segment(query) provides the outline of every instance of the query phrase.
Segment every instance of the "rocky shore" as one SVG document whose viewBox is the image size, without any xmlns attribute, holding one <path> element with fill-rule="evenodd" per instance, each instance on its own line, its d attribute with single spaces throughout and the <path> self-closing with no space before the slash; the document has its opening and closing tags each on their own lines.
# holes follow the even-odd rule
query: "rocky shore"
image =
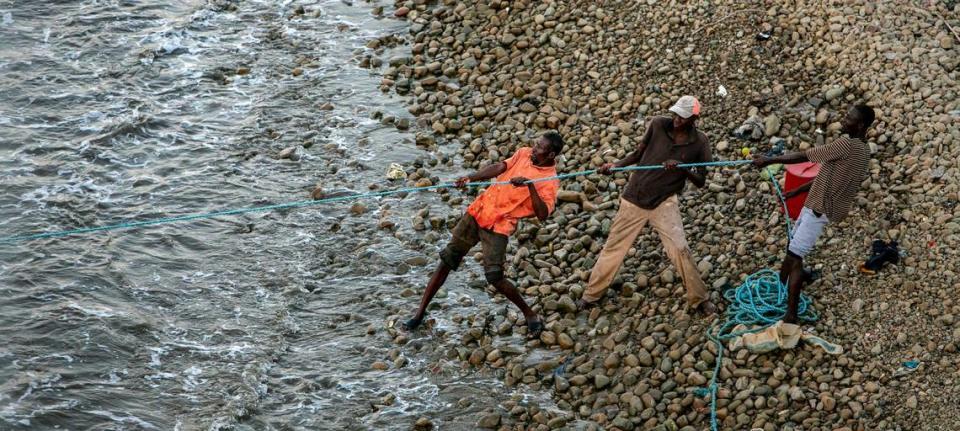
<svg viewBox="0 0 960 431">
<path fill-rule="evenodd" d="M 815 1 L 765 2 L 748 8 L 739 2 L 442 1 L 406 0 L 372 12 L 410 21 L 409 33 L 371 40 L 357 61 L 383 75 L 381 90 L 406 97 L 411 117 L 387 120 L 415 131 L 417 145 L 438 156 L 406 171 L 409 186 L 438 182 L 430 167 L 455 160 L 441 154 L 455 151 L 466 169 L 500 160 L 544 130 L 558 130 L 568 142 L 560 172 L 590 169 L 621 158 L 636 146 L 649 116 L 662 114 L 682 94 L 696 94 L 705 105 L 700 127 L 710 137 L 717 159 L 740 159 L 743 146 L 762 153 L 782 138 L 788 151 L 804 149 L 836 138 L 845 108 L 862 101 L 876 108 L 879 120 L 869 134 L 873 157 L 855 214 L 826 232 L 810 261 L 824 276 L 808 289 L 821 318 L 810 330 L 846 349 L 835 357 L 809 347 L 755 356 L 743 350 L 725 355 L 719 376 L 718 417 L 722 430 L 837 430 L 960 429 L 956 406 L 960 399 L 960 277 L 960 209 L 957 205 L 960 149 L 960 3 L 949 1 Z M 521 399 L 491 408 L 476 426 L 494 429 L 615 429 L 700 430 L 709 428 L 709 400 L 693 394 L 710 380 L 718 351 L 704 334 L 715 320 L 689 315 L 682 300 L 683 287 L 652 232 L 641 236 L 602 307 L 577 315 L 574 306 L 611 225 L 626 176 L 588 176 L 565 181 L 558 209 L 547 223 L 523 222 L 511 244 L 511 276 L 548 323 L 541 339 L 520 344 L 524 318 L 510 306 L 448 317 L 456 327 L 429 336 L 454 341 L 447 358 L 497 376 L 509 387 L 521 385 L 552 392 L 557 409 L 547 409 Z M 706 189 L 688 189 L 681 198 L 688 240 L 715 302 L 722 303 L 721 292 L 758 270 L 777 265 L 786 249 L 783 222 L 768 184 L 753 169 L 711 170 Z M 412 222 L 427 243 L 442 245 L 468 197 L 443 192 L 452 211 L 441 215 L 422 211 Z M 870 277 L 857 272 L 874 239 L 898 240 L 906 256 L 899 264 Z M 374 368 L 402 367 L 423 343 L 407 344 L 412 335 L 391 327 L 385 330 L 399 344 L 395 362 L 377 361 Z M 762 138 L 743 141 L 731 133 L 751 116 L 763 123 Z M 399 46 L 405 55 L 386 57 L 384 49 Z M 918 361 L 917 370 L 903 371 L 904 361 Z M 392 229 L 399 221 L 382 220 L 381 229 Z M 429 417 L 409 425 L 429 429 Z M 406 308 L 389 318 L 392 322 L 410 312 Z"/>
</svg>

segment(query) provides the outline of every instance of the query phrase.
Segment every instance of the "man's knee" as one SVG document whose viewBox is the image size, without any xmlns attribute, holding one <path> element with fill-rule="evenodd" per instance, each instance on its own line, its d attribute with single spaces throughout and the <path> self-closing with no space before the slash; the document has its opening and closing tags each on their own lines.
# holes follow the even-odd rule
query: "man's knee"
<svg viewBox="0 0 960 431">
<path fill-rule="evenodd" d="M 791 240 L 788 246 L 788 256 L 791 256 L 798 260 L 802 260 L 813 248 L 813 244 L 803 241 L 795 240 Z"/>
<path fill-rule="evenodd" d="M 673 260 L 677 261 L 681 259 L 686 259 L 691 258 L 692 254 L 685 240 L 676 242 L 672 241 L 668 242 L 664 242 L 664 249 L 668 257 Z"/>
<path fill-rule="evenodd" d="M 484 274 L 486 279 L 489 284 L 497 284 L 505 278 L 503 268 L 486 268 Z"/>
<path fill-rule="evenodd" d="M 784 262 L 785 266 L 788 265 L 792 266 L 795 265 L 802 265 L 803 259 L 803 255 L 795 253 L 793 250 L 788 249 L 786 254 L 787 256 Z"/>
<path fill-rule="evenodd" d="M 452 271 L 456 271 L 459 267 L 465 254 L 452 245 L 449 245 L 440 251 L 439 255 L 441 263 Z"/>
</svg>

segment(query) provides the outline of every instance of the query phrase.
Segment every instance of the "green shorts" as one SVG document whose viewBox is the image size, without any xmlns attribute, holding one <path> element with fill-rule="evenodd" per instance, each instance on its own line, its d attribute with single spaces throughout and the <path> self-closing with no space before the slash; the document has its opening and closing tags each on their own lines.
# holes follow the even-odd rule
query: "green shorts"
<svg viewBox="0 0 960 431">
<path fill-rule="evenodd" d="M 484 272 L 488 277 L 498 274 L 502 277 L 506 255 L 506 248 L 509 240 L 508 236 L 485 229 L 480 228 L 473 216 L 469 214 L 465 214 L 452 231 L 452 239 L 440 253 L 441 262 L 453 270 L 457 270 L 463 258 L 479 241 L 482 247 Z"/>
</svg>

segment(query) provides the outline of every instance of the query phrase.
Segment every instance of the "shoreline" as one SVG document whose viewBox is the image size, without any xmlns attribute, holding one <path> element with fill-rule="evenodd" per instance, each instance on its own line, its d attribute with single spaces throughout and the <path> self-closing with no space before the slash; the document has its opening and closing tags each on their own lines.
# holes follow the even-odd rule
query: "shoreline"
<svg viewBox="0 0 960 431">
<path fill-rule="evenodd" d="M 766 10 L 738 10 L 730 4 L 659 9 L 647 5 L 573 6 L 565 2 L 535 4 L 496 2 L 443 2 L 435 6 L 406 0 L 383 12 L 411 21 L 409 57 L 360 60 L 385 70 L 381 90 L 403 95 L 415 117 L 416 144 L 430 151 L 456 146 L 467 170 L 506 157 L 532 136 L 554 128 L 569 142 L 558 172 L 591 169 L 626 155 L 644 132 L 641 119 L 660 114 L 679 94 L 697 94 L 706 106 L 701 128 L 710 137 L 716 158 L 733 159 L 744 145 L 762 153 L 779 137 L 789 150 L 801 150 L 837 137 L 839 113 L 857 100 L 878 108 L 878 122 L 868 136 L 875 150 L 868 179 L 853 219 L 827 232 L 812 262 L 826 277 L 807 288 L 822 316 L 812 330 L 848 351 L 832 357 L 806 347 L 761 355 L 733 352 L 720 371 L 719 417 L 722 429 L 874 429 L 960 426 L 948 406 L 959 394 L 948 382 L 960 376 L 955 354 L 960 337 L 953 318 L 960 306 L 943 295 L 959 282 L 949 263 L 956 261 L 958 211 L 936 204 L 957 201 L 957 184 L 944 180 L 957 174 L 955 161 L 960 143 L 960 109 L 957 105 L 957 46 L 941 17 L 949 13 L 910 9 L 897 16 L 890 5 L 771 7 Z M 475 314 L 462 320 L 450 335 L 463 337 L 456 357 L 466 365 L 495 371 L 507 385 L 550 390 L 563 413 L 542 412 L 537 406 L 504 405 L 482 418 L 478 426 L 507 429 L 521 425 L 555 430 L 576 422 L 586 429 L 701 429 L 709 424 L 707 402 L 692 393 L 711 376 L 716 351 L 703 335 L 712 321 L 689 316 L 682 303 L 682 286 L 660 250 L 659 240 L 648 233 L 629 254 L 604 306 L 578 316 L 570 312 L 606 235 L 626 176 L 589 176 L 562 184 L 571 193 L 543 225 L 523 221 L 508 250 L 509 276 L 548 323 L 543 336 L 520 351 L 504 352 L 496 347 L 497 338 L 522 327 L 522 316 L 512 308 L 494 335 L 463 326 L 481 318 Z M 754 170 L 710 171 L 707 189 L 684 191 L 682 202 L 688 241 L 715 302 L 720 302 L 720 288 L 779 261 L 786 246 L 768 187 Z M 867 256 L 871 239 L 897 239 L 909 255 L 901 265 L 873 278 L 856 274 L 855 265 Z M 762 138 L 744 143 L 729 133 L 753 115 L 762 122 Z M 905 378 L 890 377 L 900 361 L 913 358 L 929 365 Z M 529 357 L 545 350 L 559 355 L 536 364 Z M 905 39 L 893 23 L 908 26 L 920 35 Z M 916 280 L 931 265 L 945 270 Z M 914 313 L 899 304 L 917 304 L 925 313 Z M 923 300 L 921 294 L 946 298 L 938 303 Z M 730 93 L 725 98 L 714 93 L 721 84 Z M 447 202 L 455 209 L 467 203 L 454 198 Z M 428 229 L 448 235 L 442 223 Z"/>
</svg>

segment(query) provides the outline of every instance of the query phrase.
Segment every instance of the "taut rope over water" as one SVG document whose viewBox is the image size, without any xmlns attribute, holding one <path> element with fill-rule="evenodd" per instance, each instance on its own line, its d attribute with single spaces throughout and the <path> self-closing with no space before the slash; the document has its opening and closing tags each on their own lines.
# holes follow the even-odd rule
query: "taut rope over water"
<svg viewBox="0 0 960 431">
<path fill-rule="evenodd" d="M 316 200 L 306 200 L 263 206 L 223 210 L 211 212 L 127 222 L 92 227 L 0 237 L 0 243 L 22 242 L 48 238 L 56 238 L 96 232 L 138 228 L 142 227 L 194 220 L 207 219 L 224 216 L 315 206 L 335 202 L 366 198 L 382 197 L 392 195 L 456 187 L 452 182 L 421 187 L 412 187 L 334 197 Z M 735 166 L 750 163 L 750 160 L 736 160 L 734 161 L 723 161 L 681 164 L 677 167 Z M 593 169 L 536 179 L 530 182 L 538 182 L 593 174 L 598 172 Z M 662 169 L 663 165 L 644 165 L 619 168 L 613 171 L 625 171 Z M 484 181 L 467 183 L 468 187 L 481 187 L 500 184 L 509 184 L 509 182 Z"/>
</svg>

